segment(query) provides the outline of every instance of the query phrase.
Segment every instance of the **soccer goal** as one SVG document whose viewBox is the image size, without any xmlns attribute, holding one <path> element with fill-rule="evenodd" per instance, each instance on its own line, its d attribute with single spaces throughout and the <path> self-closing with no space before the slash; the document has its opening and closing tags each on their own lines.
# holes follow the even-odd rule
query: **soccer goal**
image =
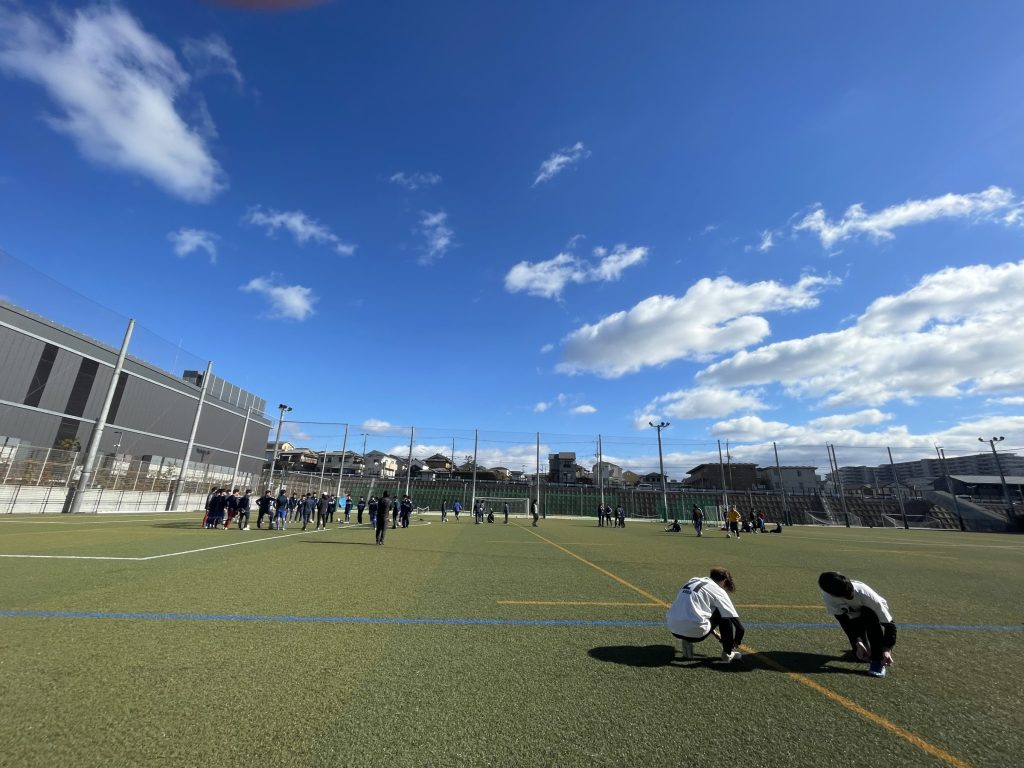
<svg viewBox="0 0 1024 768">
<path fill-rule="evenodd" d="M 529 515 L 529 499 L 524 497 L 477 497 L 477 501 L 483 503 L 485 518 L 489 511 L 494 514 L 495 520 L 504 520 L 504 506 L 508 504 L 509 514 L 510 518 L 514 517 L 519 518 L 527 518 Z"/>
</svg>

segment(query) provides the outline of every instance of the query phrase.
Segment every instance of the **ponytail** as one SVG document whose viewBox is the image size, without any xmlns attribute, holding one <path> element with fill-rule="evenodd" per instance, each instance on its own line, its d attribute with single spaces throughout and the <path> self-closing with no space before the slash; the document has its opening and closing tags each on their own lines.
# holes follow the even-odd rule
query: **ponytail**
<svg viewBox="0 0 1024 768">
<path fill-rule="evenodd" d="M 710 579 L 721 586 L 729 593 L 735 593 L 735 582 L 730 572 L 726 569 L 717 567 L 710 570 Z"/>
</svg>

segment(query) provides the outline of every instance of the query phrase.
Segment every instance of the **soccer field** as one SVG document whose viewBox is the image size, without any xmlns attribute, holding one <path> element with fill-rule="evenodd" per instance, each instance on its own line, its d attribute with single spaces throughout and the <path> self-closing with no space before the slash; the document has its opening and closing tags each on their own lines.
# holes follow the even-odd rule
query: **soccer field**
<svg viewBox="0 0 1024 768">
<path fill-rule="evenodd" d="M 886 529 L 789 528 L 781 535 L 669 534 L 653 523 L 610 529 L 583 520 L 544 520 L 537 529 L 521 518 L 506 526 L 416 519 L 408 530 L 389 530 L 385 547 L 374 546 L 371 529 L 354 525 L 325 532 L 203 531 L 197 514 L 0 519 L 0 766 L 206 765 L 571 766 L 1008 766 L 1024 755 L 1021 684 L 1024 541 L 1021 537 Z M 737 581 L 736 603 L 747 629 L 744 660 L 729 666 L 712 663 L 720 647 L 712 640 L 696 646 L 698 659 L 684 662 L 663 625 L 664 610 L 684 581 L 717 565 L 729 568 Z M 846 638 L 822 607 L 815 579 L 821 570 L 838 570 L 865 581 L 887 598 L 899 628 L 895 667 L 880 681 L 845 656 Z"/>
</svg>

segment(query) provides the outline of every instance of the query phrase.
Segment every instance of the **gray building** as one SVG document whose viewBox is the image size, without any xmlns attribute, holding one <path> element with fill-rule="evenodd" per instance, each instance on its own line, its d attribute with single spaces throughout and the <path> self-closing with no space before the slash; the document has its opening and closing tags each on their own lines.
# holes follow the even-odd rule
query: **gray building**
<svg viewBox="0 0 1024 768">
<path fill-rule="evenodd" d="M 822 481 L 818 476 L 816 467 L 806 466 L 770 466 L 757 469 L 760 482 L 768 489 L 775 491 L 783 491 L 793 494 L 815 494 L 821 489 Z"/>
<path fill-rule="evenodd" d="M 111 382 L 119 350 L 0 299 L 0 447 L 11 456 L 20 445 L 76 453 L 79 465 Z M 162 472 L 181 466 L 199 399 L 202 374 L 192 371 L 177 376 L 132 356 L 130 350 L 116 385 L 99 453 L 127 462 L 141 462 Z M 211 376 L 190 462 L 209 465 L 231 475 L 245 430 L 245 443 L 241 448 L 240 472 L 260 474 L 271 423 L 263 414 L 266 401 L 220 378 Z M 218 470 L 213 476 L 221 477 L 226 473 Z"/>
</svg>

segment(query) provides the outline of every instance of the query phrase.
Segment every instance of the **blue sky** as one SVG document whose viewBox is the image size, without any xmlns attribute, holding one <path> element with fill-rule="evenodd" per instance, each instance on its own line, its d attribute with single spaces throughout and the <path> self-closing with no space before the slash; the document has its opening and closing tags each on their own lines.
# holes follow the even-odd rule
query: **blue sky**
<svg viewBox="0 0 1024 768">
<path fill-rule="evenodd" d="M 1024 108 L 1015 96 L 1024 72 L 1019 36 L 1024 10 L 1018 3 L 727 4 L 578 2 L 505 4 L 333 2 L 274 13 L 209 2 L 50 4 L 0 2 L 0 248 L 214 364 L 218 374 L 275 402 L 288 402 L 299 421 L 365 424 L 381 449 L 401 443 L 389 425 L 433 425 L 416 453 L 431 451 L 455 430 L 547 434 L 542 451 L 573 445 L 553 435 L 615 435 L 605 453 L 632 466 L 652 468 L 653 420 L 665 419 L 671 468 L 691 466 L 727 438 L 737 460 L 767 461 L 773 439 L 785 463 L 825 464 L 823 443 L 842 445 L 842 463 L 882 463 L 889 445 L 898 457 L 973 451 L 979 436 L 1005 435 L 1007 447 L 1024 445 Z M 491 442 L 490 463 L 516 464 L 529 452 L 513 439 Z M 295 426 L 296 439 L 335 443 L 338 429 Z M 46 301 L 7 288 L 10 296 L 46 314 Z"/>
</svg>

